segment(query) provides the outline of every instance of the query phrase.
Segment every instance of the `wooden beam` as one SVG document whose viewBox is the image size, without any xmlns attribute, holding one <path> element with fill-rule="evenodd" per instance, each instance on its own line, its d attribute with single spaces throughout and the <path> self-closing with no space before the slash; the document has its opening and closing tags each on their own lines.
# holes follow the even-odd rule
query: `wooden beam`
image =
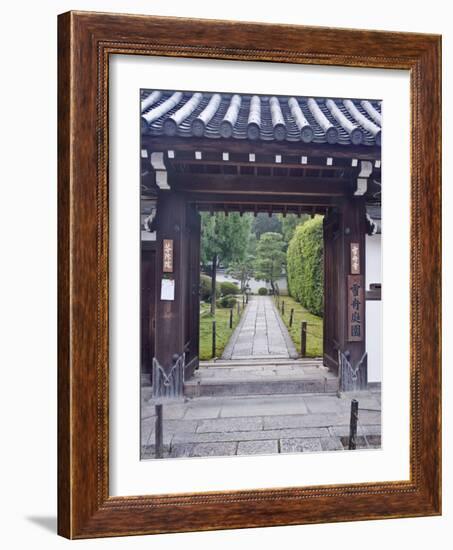
<svg viewBox="0 0 453 550">
<path fill-rule="evenodd" d="M 222 174 L 220 179 L 212 174 L 186 174 L 168 173 L 168 180 L 170 187 L 175 190 L 184 191 L 247 194 L 251 193 L 280 195 L 287 194 L 342 196 L 351 193 L 351 181 L 338 178 L 296 178 L 265 176 L 235 175 Z"/>
<path fill-rule="evenodd" d="M 212 151 L 203 151 L 202 159 L 203 163 L 215 164 L 224 166 L 229 165 L 243 165 L 253 163 L 260 167 L 265 166 L 272 167 L 276 162 L 276 154 L 262 153 L 256 154 L 247 152 L 234 152 L 230 154 L 222 150 Z M 326 166 L 326 159 L 330 155 L 303 157 L 294 152 L 291 154 L 280 154 L 280 165 L 292 168 L 299 168 L 303 165 L 314 167 L 322 167 Z M 167 151 L 166 161 L 175 164 L 183 164 L 194 163 L 194 149 L 189 150 L 183 150 L 174 151 Z M 334 159 L 335 166 L 345 168 L 352 168 L 353 159 L 349 158 L 329 157 Z M 141 149 L 150 155 L 154 151 L 143 148 Z M 355 165 L 357 166 L 359 160 L 355 159 Z M 196 150 L 202 150 L 199 146 Z M 172 152 L 172 157 L 168 154 Z"/>
<path fill-rule="evenodd" d="M 356 158 L 360 160 L 376 160 L 381 158 L 381 148 L 377 146 L 360 145 L 356 146 L 352 145 L 331 144 L 327 143 L 322 144 L 284 141 L 278 142 L 263 142 L 259 140 L 236 139 L 232 138 L 226 139 L 186 138 L 178 136 L 174 137 L 142 135 L 142 146 L 148 148 L 152 151 L 165 151 L 169 150 L 192 151 L 196 149 L 205 152 L 221 152 L 227 150 L 231 153 L 250 153 L 270 155 L 277 154 L 285 155 L 312 156 L 324 157 L 328 156 L 342 158 Z"/>
<path fill-rule="evenodd" d="M 197 203 L 196 206 L 197 210 L 203 212 L 225 212 L 226 216 L 230 212 L 237 212 L 241 215 L 247 212 L 253 213 L 255 217 L 259 212 L 264 213 L 268 213 L 267 207 L 264 205 L 254 205 L 230 204 L 227 211 L 225 211 L 225 206 L 223 202 L 214 202 L 216 203 L 207 204 Z M 313 207 L 292 206 L 286 213 L 289 214 L 299 215 L 299 213 L 304 213 L 311 214 L 313 211 Z M 325 207 L 315 207 L 314 213 L 324 215 L 325 211 Z M 274 214 L 284 212 L 284 206 L 278 206 L 273 209 Z"/>
<path fill-rule="evenodd" d="M 258 205 L 263 205 L 266 207 L 273 204 L 274 209 L 278 207 L 288 207 L 306 206 L 307 208 L 318 207 L 326 208 L 338 205 L 341 201 L 341 197 L 319 196 L 307 196 L 303 195 L 293 196 L 285 196 L 281 195 L 275 196 L 263 195 L 258 193 L 249 195 L 239 194 L 206 193 L 186 192 L 183 195 L 188 203 L 195 203 L 199 205 L 216 203 L 241 204 L 245 208 L 251 205 L 254 210 L 258 210 Z"/>
</svg>

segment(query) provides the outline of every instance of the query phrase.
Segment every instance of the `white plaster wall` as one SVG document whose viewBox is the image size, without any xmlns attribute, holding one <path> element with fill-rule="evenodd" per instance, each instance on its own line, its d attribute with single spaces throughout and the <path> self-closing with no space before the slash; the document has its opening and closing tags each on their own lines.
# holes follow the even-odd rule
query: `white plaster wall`
<svg viewBox="0 0 453 550">
<path fill-rule="evenodd" d="M 382 372 L 382 301 L 367 300 L 366 305 L 366 347 L 368 354 L 368 378 L 369 382 L 381 382 Z M 366 289 L 369 289 L 370 283 L 382 283 L 381 248 L 381 235 L 366 236 Z"/>
<path fill-rule="evenodd" d="M 382 281 L 381 249 L 381 235 L 379 234 L 370 236 L 366 235 L 366 288 L 369 289 L 370 283 L 381 283 Z"/>
</svg>

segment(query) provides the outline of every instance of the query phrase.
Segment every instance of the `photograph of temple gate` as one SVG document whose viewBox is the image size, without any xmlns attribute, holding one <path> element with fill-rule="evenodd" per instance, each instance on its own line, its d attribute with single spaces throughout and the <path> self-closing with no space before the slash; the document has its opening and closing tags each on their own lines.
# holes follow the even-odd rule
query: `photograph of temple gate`
<svg viewBox="0 0 453 550">
<path fill-rule="evenodd" d="M 140 104 L 141 128 L 141 228 L 141 459 L 179 458 L 374 449 L 381 447 L 381 103 L 378 99 L 259 95 L 169 90 L 141 90 Z"/>
</svg>

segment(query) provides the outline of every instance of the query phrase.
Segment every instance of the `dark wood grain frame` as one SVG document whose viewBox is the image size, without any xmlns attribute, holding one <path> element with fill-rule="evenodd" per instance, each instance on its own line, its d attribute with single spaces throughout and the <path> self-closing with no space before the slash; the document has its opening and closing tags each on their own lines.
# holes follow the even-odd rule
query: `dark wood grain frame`
<svg viewBox="0 0 453 550">
<path fill-rule="evenodd" d="M 59 186 L 59 344 L 58 397 L 59 403 L 58 532 L 67 538 L 78 538 L 236 528 L 433 515 L 441 514 L 441 174 L 441 87 L 440 83 L 441 37 L 432 35 L 216 21 L 78 12 L 70 12 L 59 16 L 58 182 Z M 410 344 L 410 480 L 360 484 L 129 497 L 109 497 L 108 443 L 109 439 L 108 276 L 108 62 L 110 54 L 204 58 L 410 70 L 411 102 L 411 257 L 410 283 L 411 309 Z"/>
</svg>

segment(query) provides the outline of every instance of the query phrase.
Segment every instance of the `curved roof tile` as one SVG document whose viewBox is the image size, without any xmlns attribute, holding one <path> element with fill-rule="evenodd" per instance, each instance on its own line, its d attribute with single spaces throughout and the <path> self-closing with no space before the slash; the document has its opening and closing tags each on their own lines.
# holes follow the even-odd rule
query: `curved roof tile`
<svg viewBox="0 0 453 550">
<path fill-rule="evenodd" d="M 144 90 L 141 99 L 141 107 L 142 133 L 150 135 L 161 135 L 187 137 L 204 137 L 214 139 L 229 138 L 268 141 L 283 141 L 323 143 L 350 145 L 381 145 L 381 106 L 379 101 L 348 99 L 256 95 L 242 94 Z"/>
</svg>

